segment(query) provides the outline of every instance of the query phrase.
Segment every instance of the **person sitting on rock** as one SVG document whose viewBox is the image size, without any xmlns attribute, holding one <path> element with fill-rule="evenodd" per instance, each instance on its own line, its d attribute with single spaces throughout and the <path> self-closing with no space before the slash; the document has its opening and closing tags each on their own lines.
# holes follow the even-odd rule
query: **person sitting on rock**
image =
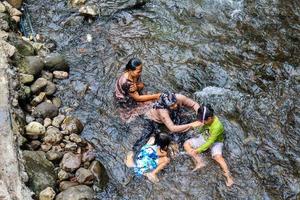
<svg viewBox="0 0 300 200">
<path fill-rule="evenodd" d="M 152 144 L 146 143 L 140 150 L 137 154 L 137 155 L 134 160 L 134 154 L 130 153 L 127 164 L 128 167 L 134 167 L 134 172 L 138 175 L 136 176 L 141 176 L 143 175 L 147 177 L 151 182 L 155 183 L 159 182 L 159 180 L 157 176 L 157 174 L 169 164 L 170 160 L 167 155 L 167 153 L 168 147 L 171 141 L 171 137 L 167 134 L 165 133 L 161 133 L 155 135 L 154 143 Z"/>
<path fill-rule="evenodd" d="M 136 103 L 139 102 L 144 102 L 158 99 L 160 95 L 160 93 L 152 94 L 147 94 L 143 95 L 140 91 L 144 88 L 144 84 L 142 81 L 141 83 L 142 64 L 141 60 L 137 58 L 133 58 L 131 59 L 130 59 L 126 66 L 124 73 L 118 78 L 115 87 L 115 95 L 117 102 L 120 107 L 133 107 L 138 104 Z"/>
<path fill-rule="evenodd" d="M 210 148 L 211 150 L 212 158 L 219 164 L 223 171 L 226 178 L 226 185 L 229 187 L 233 185 L 233 179 L 230 174 L 228 167 L 222 155 L 223 141 L 224 140 L 223 136 L 224 128 L 218 117 L 214 115 L 214 111 L 211 106 L 212 105 L 207 104 L 206 106 L 202 106 L 198 111 L 197 117 L 201 123 L 199 130 L 200 133 L 198 137 L 191 138 L 184 143 L 184 148 L 187 153 L 191 156 L 195 164 L 193 171 L 200 169 L 205 166 L 199 154 L 204 152 Z"/>
</svg>

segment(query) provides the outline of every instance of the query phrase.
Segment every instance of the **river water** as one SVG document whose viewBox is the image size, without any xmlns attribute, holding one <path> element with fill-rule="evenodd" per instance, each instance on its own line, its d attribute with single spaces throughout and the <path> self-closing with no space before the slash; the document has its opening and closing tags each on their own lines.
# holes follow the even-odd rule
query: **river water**
<svg viewBox="0 0 300 200">
<path fill-rule="evenodd" d="M 300 118 L 299 114 L 300 72 L 300 2 L 296 0 L 154 0 L 147 1 L 138 0 L 88 0 L 86 4 L 96 6 L 99 14 L 94 20 L 88 20 L 78 14 L 78 9 L 72 8 L 63 0 L 28 0 L 27 3 L 35 32 L 57 41 L 57 51 L 65 54 L 71 68 L 69 80 L 60 81 L 59 95 L 63 100 L 63 111 L 79 117 L 86 126 L 82 135 L 96 146 L 98 159 L 104 164 L 110 177 L 109 187 L 97 194 L 97 199 L 266 199 L 300 199 Z M 142 178 L 136 178 L 123 164 L 124 156 L 138 136 L 137 132 L 141 127 L 141 120 L 137 119 L 125 124 L 120 120 L 113 98 L 114 83 L 122 71 L 127 61 L 134 56 L 141 58 L 144 64 L 143 77 L 147 90 L 151 92 L 171 90 L 184 94 L 200 102 L 211 103 L 225 126 L 226 132 L 224 155 L 228 163 L 236 184 L 230 189 L 226 187 L 220 168 L 212 160 L 209 153 L 205 154 L 206 167 L 198 172 L 192 172 L 192 161 L 182 153 L 176 156 L 171 163 L 159 176 L 160 184 L 154 185 Z"/>
</svg>

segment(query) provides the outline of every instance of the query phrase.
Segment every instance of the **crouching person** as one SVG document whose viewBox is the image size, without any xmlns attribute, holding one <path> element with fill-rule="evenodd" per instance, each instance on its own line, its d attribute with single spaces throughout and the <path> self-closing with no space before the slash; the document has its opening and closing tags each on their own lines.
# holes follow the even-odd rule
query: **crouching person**
<svg viewBox="0 0 300 200">
<path fill-rule="evenodd" d="M 150 143 L 145 144 L 138 152 L 134 158 L 134 156 L 133 152 L 131 155 L 127 156 L 127 161 L 126 159 L 125 164 L 129 167 L 133 167 L 135 172 L 138 176 L 142 176 L 143 175 L 147 177 L 151 182 L 155 183 L 159 182 L 159 180 L 157 176 L 157 174 L 169 164 L 170 160 L 167 155 L 167 150 L 169 145 L 171 141 L 171 137 L 168 134 L 162 133 L 155 135 L 155 140 L 153 144 L 148 144 Z"/>
<path fill-rule="evenodd" d="M 226 178 L 226 185 L 229 187 L 233 185 L 233 179 L 230 174 L 228 167 L 222 155 L 223 141 L 223 136 L 224 128 L 222 124 L 219 120 L 217 116 L 214 115 L 214 111 L 209 103 L 208 105 L 199 108 L 197 116 L 199 121 L 202 122 L 202 126 L 199 129 L 200 133 L 198 137 L 192 138 L 188 140 L 184 143 L 184 148 L 187 153 L 191 156 L 195 164 L 195 167 L 193 171 L 200 169 L 205 166 L 199 154 L 200 154 L 210 148 L 211 150 L 212 158 L 219 164 L 223 171 Z"/>
</svg>

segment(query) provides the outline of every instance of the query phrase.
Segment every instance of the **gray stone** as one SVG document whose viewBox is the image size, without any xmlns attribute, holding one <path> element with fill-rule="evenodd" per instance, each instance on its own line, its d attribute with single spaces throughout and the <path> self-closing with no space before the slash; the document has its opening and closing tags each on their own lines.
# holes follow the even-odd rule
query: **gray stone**
<svg viewBox="0 0 300 200">
<path fill-rule="evenodd" d="M 50 81 L 47 81 L 47 84 L 45 90 L 44 88 L 44 92 L 45 92 L 47 96 L 49 96 L 53 95 L 56 91 L 56 85 Z"/>
<path fill-rule="evenodd" d="M 23 157 L 25 161 L 25 168 L 29 176 L 29 180 L 28 185 L 30 189 L 37 194 L 41 191 L 47 187 L 54 187 L 55 185 L 56 177 L 54 169 L 54 165 L 49 161 L 47 160 L 44 152 L 40 151 L 23 151 Z"/>
<path fill-rule="evenodd" d="M 42 78 L 38 78 L 31 86 L 31 90 L 34 94 L 35 93 L 39 91 L 46 86 L 48 81 L 46 79 Z"/>
<path fill-rule="evenodd" d="M 61 161 L 60 165 L 62 169 L 68 172 L 72 172 L 79 168 L 81 163 L 81 155 L 79 154 L 75 154 L 71 152 L 67 152 L 63 157 L 62 161 Z"/>
<path fill-rule="evenodd" d="M 65 150 L 68 151 L 76 151 L 77 148 L 77 144 L 72 142 L 68 142 L 65 146 Z"/>
<path fill-rule="evenodd" d="M 57 116 L 58 112 L 58 108 L 53 104 L 47 102 L 43 102 L 37 106 L 34 110 L 33 112 L 33 116 L 37 117 L 41 117 L 45 118 L 47 117 L 52 118 L 56 116 Z"/>
<path fill-rule="evenodd" d="M 71 6 L 76 7 L 82 5 L 87 1 L 85 0 L 71 0 L 69 1 L 71 5 Z"/>
<path fill-rule="evenodd" d="M 80 136 L 74 133 L 73 132 L 70 136 L 70 141 L 77 143 L 83 142 L 82 141 L 82 140 Z"/>
<path fill-rule="evenodd" d="M 63 115 L 60 115 L 56 116 L 54 119 L 53 117 L 52 125 L 58 128 L 59 128 L 61 124 L 65 118 L 65 116 Z"/>
<path fill-rule="evenodd" d="M 6 7 L 0 2 L 0 13 L 4 13 L 6 11 Z"/>
<path fill-rule="evenodd" d="M 9 31 L 9 19 L 8 15 L 4 13 L 0 13 L 0 30 Z"/>
<path fill-rule="evenodd" d="M 82 162 L 90 161 L 94 160 L 96 155 L 95 154 L 94 150 L 89 150 L 85 152 L 84 152 L 82 156 Z"/>
<path fill-rule="evenodd" d="M 93 190 L 89 187 L 85 185 L 79 185 L 77 186 L 71 187 L 63 191 L 56 196 L 56 200 L 81 200 L 83 199 L 90 200 L 94 199 L 94 194 Z"/>
<path fill-rule="evenodd" d="M 51 125 L 52 122 L 50 118 L 45 118 L 44 121 L 44 127 L 46 128 Z"/>
<path fill-rule="evenodd" d="M 75 176 L 77 180 L 80 184 L 84 184 L 88 185 L 93 183 L 94 177 L 94 176 L 90 170 L 84 168 L 80 168 L 76 171 Z"/>
<path fill-rule="evenodd" d="M 75 118 L 76 117 L 67 116 L 63 122 L 61 126 L 62 130 L 67 131 L 70 133 L 74 133 L 79 134 L 82 132 L 83 128 L 83 126 L 79 119 Z"/>
<path fill-rule="evenodd" d="M 30 44 L 31 43 L 22 39 L 16 35 L 11 34 L 10 36 L 9 34 L 9 40 L 12 45 L 16 47 L 17 51 L 22 55 L 25 56 L 31 56 L 35 55 L 35 52 L 33 46 Z"/>
<path fill-rule="evenodd" d="M 69 177 L 70 179 L 70 174 L 67 172 L 63 170 L 60 170 L 58 174 L 58 178 L 60 181 L 67 180 Z"/>
<path fill-rule="evenodd" d="M 43 140 L 46 143 L 55 144 L 60 142 L 62 140 L 63 136 L 60 132 L 58 128 L 54 127 L 50 126 L 52 127 L 48 127 L 44 137 Z"/>
<path fill-rule="evenodd" d="M 15 8 L 12 8 L 9 10 L 10 16 L 21 16 L 22 14 L 22 12 Z"/>
<path fill-rule="evenodd" d="M 50 150 L 52 151 L 48 151 L 46 154 L 46 158 L 50 161 L 56 161 L 61 159 L 63 155 L 63 154 L 62 152 L 58 152 L 54 151 Z"/>
<path fill-rule="evenodd" d="M 62 71 L 53 71 L 53 74 L 54 78 L 59 79 L 64 79 L 68 78 L 69 75 L 68 72 Z"/>
<path fill-rule="evenodd" d="M 98 15 L 97 10 L 98 9 L 94 6 L 82 6 L 79 10 L 79 11 L 82 15 L 94 17 L 97 15 Z"/>
<path fill-rule="evenodd" d="M 95 161 L 92 162 L 89 168 L 89 169 L 92 173 L 97 181 L 99 187 L 102 188 L 106 187 L 106 186 L 109 181 L 109 176 L 108 176 L 105 168 L 100 162 L 95 160 Z"/>
<path fill-rule="evenodd" d="M 62 104 L 62 102 L 60 98 L 59 97 L 55 97 L 52 99 L 52 103 L 58 108 L 60 108 L 60 107 Z"/>
<path fill-rule="evenodd" d="M 36 77 L 42 70 L 44 66 L 44 65 L 40 57 L 36 56 L 26 56 L 26 57 L 22 59 L 17 63 L 17 67 L 18 67 L 20 72 L 23 73 L 34 75 Z"/>
<path fill-rule="evenodd" d="M 26 134 L 29 135 L 33 135 L 33 136 L 37 135 L 41 135 L 45 134 L 46 130 L 44 126 L 41 124 L 37 122 L 33 122 L 29 123 L 26 127 Z"/>
<path fill-rule="evenodd" d="M 62 191 L 63 191 L 71 187 L 73 187 L 79 185 L 79 183 L 77 182 L 66 181 L 62 181 L 59 186 L 59 190 Z"/>
<path fill-rule="evenodd" d="M 36 106 L 37 105 L 43 101 L 46 95 L 44 92 L 41 92 L 38 96 L 34 97 L 32 101 L 29 103 L 33 106 Z"/>
<path fill-rule="evenodd" d="M 53 79 L 53 74 L 51 72 L 45 71 L 43 70 L 41 73 L 41 77 L 47 79 L 48 81 L 52 81 Z"/>
<path fill-rule="evenodd" d="M 44 58 L 45 68 L 46 69 L 52 72 L 57 70 L 60 71 L 69 71 L 69 67 L 65 59 L 61 54 L 57 53 L 52 53 L 50 54 L 49 54 Z"/>
<path fill-rule="evenodd" d="M 30 147 L 32 150 L 36 150 L 41 146 L 41 142 L 38 140 L 34 140 L 30 142 Z"/>
<path fill-rule="evenodd" d="M 26 74 L 20 73 L 20 79 L 21 83 L 26 84 L 26 83 L 30 83 L 34 81 L 34 76 L 30 74 Z"/>
<path fill-rule="evenodd" d="M 47 143 L 43 143 L 41 146 L 41 150 L 45 152 L 49 151 L 52 147 L 52 145 Z"/>
<path fill-rule="evenodd" d="M 39 196 L 39 200 L 52 200 L 54 199 L 56 194 L 54 190 L 52 189 L 54 188 L 48 187 L 47 188 L 40 192 Z"/>
<path fill-rule="evenodd" d="M 6 57 L 10 57 L 13 56 L 16 50 L 14 46 L 10 45 L 8 42 L 1 40 L 0 40 L 0 45 L 3 51 L 2 52 Z M 0 22 L 0 30 L 1 28 L 1 20 Z"/>
</svg>

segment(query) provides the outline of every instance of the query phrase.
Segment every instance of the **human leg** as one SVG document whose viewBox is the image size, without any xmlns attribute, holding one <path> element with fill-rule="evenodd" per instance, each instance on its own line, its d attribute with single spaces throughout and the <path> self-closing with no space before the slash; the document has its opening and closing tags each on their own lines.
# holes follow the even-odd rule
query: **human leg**
<svg viewBox="0 0 300 200">
<path fill-rule="evenodd" d="M 205 166 L 205 165 L 200 156 L 199 155 L 199 154 L 193 152 L 192 150 L 194 149 L 193 147 L 194 145 L 192 144 L 196 141 L 192 141 L 196 138 L 194 138 L 187 140 L 184 144 L 184 148 L 188 155 L 191 156 L 192 159 L 195 165 L 195 169 L 194 167 L 193 171 L 199 170 L 197 169 L 200 169 Z"/>
<path fill-rule="evenodd" d="M 234 184 L 233 179 L 231 175 L 227 164 L 223 156 L 222 155 L 222 151 L 223 143 L 218 142 L 214 144 L 211 150 L 212 152 L 212 156 L 214 160 L 218 163 L 223 171 L 224 175 L 226 178 L 226 185 L 229 187 L 233 185 Z"/>
<path fill-rule="evenodd" d="M 145 174 L 145 175 L 151 182 L 155 183 L 159 182 L 159 180 L 157 176 L 158 173 L 163 169 L 170 163 L 170 159 L 169 158 L 165 156 L 166 157 L 160 157 L 158 160 L 158 166 L 154 170 L 150 172 Z"/>
</svg>

